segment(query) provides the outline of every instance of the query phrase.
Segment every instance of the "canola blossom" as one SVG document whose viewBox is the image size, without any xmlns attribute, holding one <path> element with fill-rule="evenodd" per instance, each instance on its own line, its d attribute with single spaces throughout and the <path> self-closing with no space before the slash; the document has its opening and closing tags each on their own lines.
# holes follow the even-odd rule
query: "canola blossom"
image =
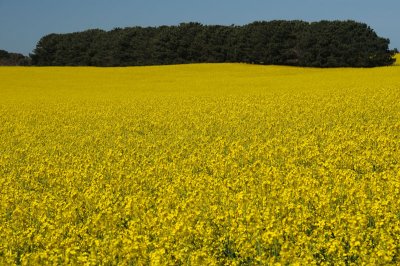
<svg viewBox="0 0 400 266">
<path fill-rule="evenodd" d="M 8 265 L 319 265 L 399 265 L 400 260 L 400 66 L 367 69 L 322 69 L 234 64 L 195 64 L 189 65 L 116 68 L 64 67 L 25 68 L 1 67 L 0 73 L 0 265 Z"/>
</svg>

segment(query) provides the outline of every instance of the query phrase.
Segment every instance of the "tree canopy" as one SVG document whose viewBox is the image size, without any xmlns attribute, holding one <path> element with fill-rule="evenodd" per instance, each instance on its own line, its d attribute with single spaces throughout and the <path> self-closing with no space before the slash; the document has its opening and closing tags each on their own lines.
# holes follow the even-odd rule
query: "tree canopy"
<svg viewBox="0 0 400 266">
<path fill-rule="evenodd" d="M 95 29 L 80 32 L 65 34 L 50 34 L 41 38 L 31 56 L 34 65 L 45 66 L 133 66 L 213 62 L 234 62 L 316 67 L 369 67 L 389 65 L 394 62 L 393 56 L 394 51 L 389 49 L 389 40 L 378 36 L 367 24 L 351 21 L 328 21 L 312 22 L 275 20 L 277 21 L 258 21 L 242 26 L 203 25 L 195 22 L 183 23 L 176 26 L 140 27 L 117 28 L 110 31 Z"/>
<path fill-rule="evenodd" d="M 30 65 L 30 58 L 18 53 L 12 53 L 8 52 L 5 50 L 0 50 L 0 65 L 3 66 L 21 66 Z"/>
</svg>

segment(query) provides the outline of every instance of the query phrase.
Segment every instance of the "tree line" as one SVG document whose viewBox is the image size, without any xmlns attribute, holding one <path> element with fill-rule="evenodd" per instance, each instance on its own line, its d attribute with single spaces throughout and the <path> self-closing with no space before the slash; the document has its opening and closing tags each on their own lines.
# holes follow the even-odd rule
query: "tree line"
<svg viewBox="0 0 400 266">
<path fill-rule="evenodd" d="M 26 66 L 31 64 L 31 61 L 30 57 L 25 56 L 19 53 L 12 53 L 8 52 L 5 50 L 0 50 L 0 66 Z"/>
<path fill-rule="evenodd" d="M 389 49 L 389 39 L 380 37 L 366 24 L 353 21 L 328 21 L 312 22 L 275 20 L 277 21 L 258 21 L 242 26 L 203 25 L 199 23 L 182 23 L 176 26 L 140 27 L 117 28 L 110 31 L 95 29 L 79 32 L 64 34 L 50 34 L 41 38 L 30 57 L 33 65 L 44 66 L 133 66 L 196 63 L 207 62 L 211 63 L 234 62 L 315 67 L 370 67 L 390 65 L 394 62 L 393 56 L 396 51 Z"/>
</svg>

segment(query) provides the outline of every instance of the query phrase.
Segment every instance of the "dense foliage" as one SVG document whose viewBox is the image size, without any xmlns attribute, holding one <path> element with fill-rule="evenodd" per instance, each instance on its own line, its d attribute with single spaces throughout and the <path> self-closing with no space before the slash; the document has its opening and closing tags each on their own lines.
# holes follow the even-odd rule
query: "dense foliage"
<svg viewBox="0 0 400 266">
<path fill-rule="evenodd" d="M 11 53 L 4 50 L 0 50 L 0 66 L 21 66 L 30 65 L 30 58 L 18 53 Z"/>
<path fill-rule="evenodd" d="M 400 67 L 320 69 L 236 64 L 194 64 L 190 65 L 121 68 L 0 68 L 0 265 L 400 265 Z"/>
<path fill-rule="evenodd" d="M 67 34 L 51 34 L 44 37 L 39 41 L 32 57 L 35 65 L 74 66 L 78 65 L 91 66 L 120 66 L 153 65 L 210 62 L 243 62 L 247 63 L 323 67 L 369 67 L 393 64 L 393 52 L 388 49 L 389 40 L 379 37 L 370 27 L 365 24 L 352 21 L 324 21 L 311 23 L 300 21 L 272 21 L 270 22 L 256 22 L 243 26 L 235 26 L 203 25 L 199 23 L 183 23 L 178 26 L 143 27 L 118 28 L 108 32 L 97 29 Z"/>
</svg>

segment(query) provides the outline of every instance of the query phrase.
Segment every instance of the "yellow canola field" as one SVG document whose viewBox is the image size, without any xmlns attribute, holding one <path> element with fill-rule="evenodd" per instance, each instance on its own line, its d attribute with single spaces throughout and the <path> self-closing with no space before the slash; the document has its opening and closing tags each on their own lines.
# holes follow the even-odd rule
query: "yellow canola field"
<svg viewBox="0 0 400 266">
<path fill-rule="evenodd" d="M 261 265 L 278 263 L 303 265 L 400 264 L 400 66 L 366 69 L 321 69 L 235 64 L 195 64 L 191 65 L 117 68 L 35 68 L 1 67 L 0 75 L 0 265 L 7 265 Z"/>
<path fill-rule="evenodd" d="M 397 53 L 394 58 L 396 59 L 396 60 L 394 64 L 395 66 L 399 66 L 400 64 L 400 53 Z"/>
</svg>

